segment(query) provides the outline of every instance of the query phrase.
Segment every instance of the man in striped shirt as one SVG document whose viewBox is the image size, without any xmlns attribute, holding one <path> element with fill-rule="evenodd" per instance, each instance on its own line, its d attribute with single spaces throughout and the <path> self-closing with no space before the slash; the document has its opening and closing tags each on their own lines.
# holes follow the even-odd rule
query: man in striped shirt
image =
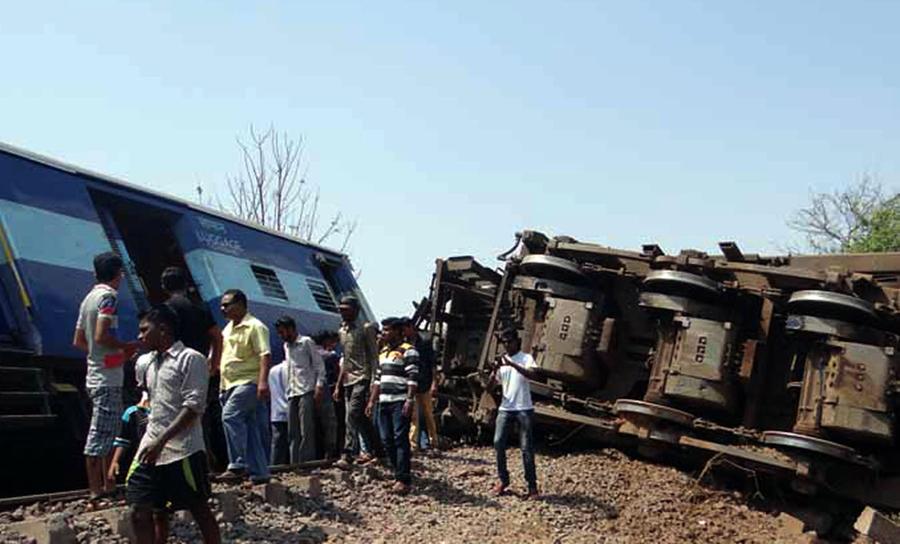
<svg viewBox="0 0 900 544">
<path fill-rule="evenodd" d="M 366 410 L 366 415 L 370 417 L 374 410 L 376 399 L 380 404 L 379 420 L 383 443 L 394 470 L 396 483 L 392 489 L 393 493 L 404 494 L 409 492 L 411 483 L 410 462 L 411 455 L 409 438 L 410 418 L 413 412 L 418 376 L 418 354 L 414 347 L 403 338 L 400 320 L 396 318 L 388 318 L 382 321 L 384 346 L 379 355 L 379 363 L 376 367 L 372 390 Z"/>
</svg>

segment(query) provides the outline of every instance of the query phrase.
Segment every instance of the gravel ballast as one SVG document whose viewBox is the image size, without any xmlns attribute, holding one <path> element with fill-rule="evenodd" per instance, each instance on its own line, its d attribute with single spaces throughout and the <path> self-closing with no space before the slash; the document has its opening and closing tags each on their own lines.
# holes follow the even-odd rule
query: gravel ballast
<svg viewBox="0 0 900 544">
<path fill-rule="evenodd" d="M 511 493 L 497 498 L 490 493 L 495 480 L 494 454 L 492 448 L 456 448 L 439 456 L 419 455 L 413 459 L 414 486 L 411 495 L 400 497 L 390 494 L 390 470 L 382 467 L 355 467 L 348 472 L 333 467 L 312 472 L 321 479 L 321 494 L 314 498 L 292 490 L 309 487 L 307 475 L 281 474 L 279 478 L 289 491 L 287 504 L 271 505 L 248 485 L 214 484 L 215 493 L 237 493 L 241 516 L 233 521 L 220 521 L 224 541 L 237 543 L 290 542 L 443 543 L 448 542 L 626 543 L 739 542 L 748 543 L 811 542 L 810 535 L 786 535 L 776 512 L 752 509 L 739 493 L 700 486 L 692 476 L 676 469 L 631 458 L 614 449 L 550 455 L 538 453 L 537 466 L 541 498 L 527 501 L 518 450 L 511 447 L 508 457 L 512 480 Z M 28 542 L 8 532 L 9 523 L 53 513 L 64 515 L 81 542 L 128 542 L 114 533 L 106 521 L 86 515 L 84 500 L 62 505 L 38 505 L 0 514 L 0 542 Z M 199 542 L 199 534 L 189 516 L 180 513 L 173 518 L 170 542 L 188 543 Z"/>
</svg>

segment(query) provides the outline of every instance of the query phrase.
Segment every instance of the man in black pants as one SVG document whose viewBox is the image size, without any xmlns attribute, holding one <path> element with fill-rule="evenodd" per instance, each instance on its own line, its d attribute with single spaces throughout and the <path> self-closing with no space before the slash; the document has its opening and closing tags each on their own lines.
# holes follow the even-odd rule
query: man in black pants
<svg viewBox="0 0 900 544">
<path fill-rule="evenodd" d="M 132 510 L 131 515 L 137 544 L 164 543 L 168 535 L 168 509 L 188 509 L 198 524 L 205 544 L 221 542 L 219 528 L 206 500 L 211 495 L 201 422 L 201 416 L 206 406 L 208 374 L 205 356 L 177 341 L 177 315 L 167 306 L 163 305 L 155 308 L 142 317 L 139 327 L 139 339 L 148 352 L 138 360 L 136 377 L 139 385 L 148 391 L 150 399 L 150 417 L 137 454 L 138 464 L 127 478 L 126 499 Z"/>
<path fill-rule="evenodd" d="M 208 308 L 204 305 L 196 302 L 189 297 L 187 274 L 181 267 L 167 267 L 161 275 L 161 284 L 168 297 L 165 303 L 178 315 L 179 325 L 178 337 L 187 346 L 207 356 L 210 379 L 208 390 L 208 405 L 202 419 L 206 447 L 210 462 L 216 470 L 224 470 L 228 461 L 224 434 L 221 423 L 221 408 L 218 400 L 219 380 L 218 373 L 222 350 L 222 335 Z"/>
<path fill-rule="evenodd" d="M 349 466 L 351 453 L 358 448 L 358 437 L 360 433 L 374 456 L 363 454 L 358 458 L 358 462 L 366 463 L 385 456 L 382 445 L 371 419 L 365 414 L 373 372 L 378 363 L 378 351 L 375 324 L 365 323 L 358 319 L 360 311 L 359 300 L 352 296 L 344 296 L 339 307 L 343 322 L 339 330 L 340 339 L 343 349 L 343 360 L 340 373 L 333 394 L 336 401 L 340 399 L 342 387 L 350 391 L 345 392 L 347 399 L 347 433 L 344 458 L 339 461 L 339 466 Z"/>
</svg>

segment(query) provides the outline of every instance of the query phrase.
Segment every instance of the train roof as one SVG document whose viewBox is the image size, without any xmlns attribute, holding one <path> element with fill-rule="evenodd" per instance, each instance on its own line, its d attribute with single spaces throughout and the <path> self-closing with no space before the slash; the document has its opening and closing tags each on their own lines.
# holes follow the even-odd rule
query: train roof
<svg viewBox="0 0 900 544">
<path fill-rule="evenodd" d="M 347 254 L 258 224 L 235 216 L 229 213 L 187 200 L 134 184 L 121 179 L 65 162 L 0 141 L 0 152 L 16 156 L 72 174 L 92 178 L 98 181 L 111 185 L 142 193 L 183 206 L 195 211 L 210 215 L 297 243 L 317 249 L 348 260 Z"/>
</svg>

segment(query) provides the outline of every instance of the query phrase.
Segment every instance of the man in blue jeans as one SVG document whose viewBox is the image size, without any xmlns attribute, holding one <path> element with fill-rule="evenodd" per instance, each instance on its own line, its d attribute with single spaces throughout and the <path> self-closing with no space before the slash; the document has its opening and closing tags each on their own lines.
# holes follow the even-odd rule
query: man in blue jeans
<svg viewBox="0 0 900 544">
<path fill-rule="evenodd" d="M 269 396 L 268 377 L 271 354 L 268 328 L 248 312 L 246 295 L 239 290 L 233 289 L 225 292 L 221 299 L 221 309 L 228 321 L 222 332 L 223 340 L 223 352 L 221 358 L 221 388 L 222 418 L 229 460 L 228 470 L 219 477 L 226 478 L 242 477 L 248 473 L 252 482 L 263 483 L 269 481 Z"/>
<path fill-rule="evenodd" d="M 501 337 L 506 353 L 501 356 L 499 363 L 492 376 L 492 383 L 500 383 L 502 390 L 502 400 L 496 419 L 494 441 L 499 481 L 493 488 L 493 493 L 499 496 L 506 492 L 510 484 L 506 458 L 507 430 L 514 420 L 518 422 L 520 443 L 525 478 L 528 485 L 528 499 L 538 498 L 538 493 L 534 454 L 533 427 L 534 410 L 531 398 L 529 379 L 537 379 L 537 367 L 532 356 L 521 351 L 521 342 L 516 331 L 505 331 Z"/>
<path fill-rule="evenodd" d="M 379 405 L 379 427 L 386 452 L 393 467 L 396 482 L 392 489 L 393 493 L 403 495 L 410 491 L 411 481 L 410 459 L 411 451 L 409 437 L 410 419 L 414 406 L 418 372 L 418 354 L 413 345 L 403 339 L 399 318 L 388 318 L 382 321 L 384 345 L 379 355 L 379 363 L 375 370 L 375 378 L 372 384 L 372 390 L 365 411 L 366 417 L 371 417 L 374 411 L 376 401 Z"/>
</svg>

